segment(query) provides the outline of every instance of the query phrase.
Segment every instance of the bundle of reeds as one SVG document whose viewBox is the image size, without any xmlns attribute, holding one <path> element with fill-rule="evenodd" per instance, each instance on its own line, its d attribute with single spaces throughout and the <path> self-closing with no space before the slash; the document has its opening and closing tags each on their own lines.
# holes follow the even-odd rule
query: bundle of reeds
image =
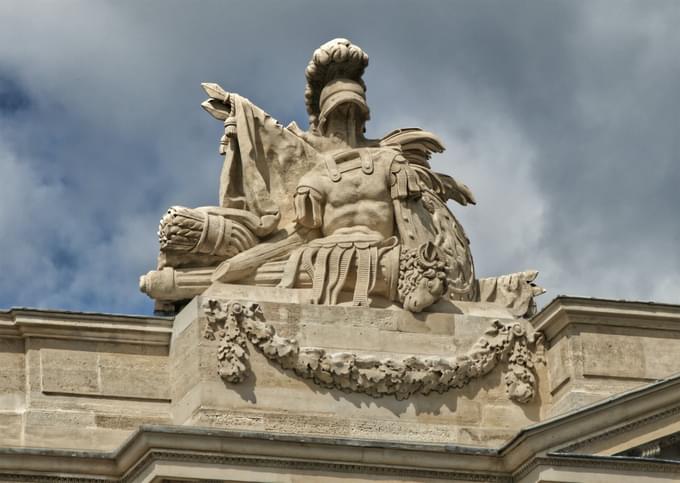
<svg viewBox="0 0 680 483">
<path fill-rule="evenodd" d="M 206 211 L 175 206 L 169 209 L 160 222 L 158 235 L 162 252 L 175 252 L 227 257 L 231 257 L 252 247 L 258 242 L 258 238 L 245 226 L 241 223 L 218 214 L 210 213 Z"/>
<path fill-rule="evenodd" d="M 172 206 L 167 212 L 160 221 L 158 234 L 161 250 L 184 251 L 193 251 L 200 242 L 205 223 L 206 213 L 200 211 L 179 206 Z"/>
</svg>

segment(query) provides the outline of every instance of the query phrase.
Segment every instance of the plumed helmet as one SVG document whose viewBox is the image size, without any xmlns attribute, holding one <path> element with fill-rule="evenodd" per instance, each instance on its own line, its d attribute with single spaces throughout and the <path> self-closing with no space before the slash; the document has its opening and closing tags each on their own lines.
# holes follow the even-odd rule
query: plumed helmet
<svg viewBox="0 0 680 483">
<path fill-rule="evenodd" d="M 357 104 L 368 120 L 368 108 L 365 98 L 366 86 L 361 78 L 368 63 L 368 56 L 363 50 L 346 39 L 338 38 L 325 43 L 315 51 L 305 71 L 307 83 L 305 91 L 305 102 L 309 116 L 311 130 L 318 130 L 323 113 L 327 114 L 343 101 Z M 324 103 L 325 110 L 321 105 L 321 97 L 325 90 Z M 326 86 L 332 87 L 326 92 Z"/>
</svg>

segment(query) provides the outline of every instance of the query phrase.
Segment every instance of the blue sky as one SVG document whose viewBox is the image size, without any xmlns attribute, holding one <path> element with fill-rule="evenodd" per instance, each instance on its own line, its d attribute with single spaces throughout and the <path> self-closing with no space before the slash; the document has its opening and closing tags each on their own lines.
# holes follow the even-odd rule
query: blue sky
<svg viewBox="0 0 680 483">
<path fill-rule="evenodd" d="M 372 114 L 367 135 L 379 136 L 397 127 L 419 126 L 439 134 L 449 149 L 433 159 L 433 166 L 471 186 L 479 205 L 453 208 L 469 235 L 479 275 L 486 276 L 533 268 L 540 271 L 539 282 L 550 291 L 543 302 L 562 294 L 680 303 L 680 131 L 680 1 L 511 1 L 331 2 L 15 1 L 0 2 L 0 301 L 0 307 L 21 306 L 150 314 L 153 303 L 137 290 L 138 276 L 155 267 L 157 220 L 170 205 L 198 206 L 216 204 L 220 160 L 217 149 L 221 126 L 201 110 L 201 81 L 211 81 L 251 99 L 283 123 L 307 124 L 303 100 L 304 68 L 315 47 L 335 37 L 347 37 L 366 51 L 371 60 L 365 77 Z"/>
</svg>

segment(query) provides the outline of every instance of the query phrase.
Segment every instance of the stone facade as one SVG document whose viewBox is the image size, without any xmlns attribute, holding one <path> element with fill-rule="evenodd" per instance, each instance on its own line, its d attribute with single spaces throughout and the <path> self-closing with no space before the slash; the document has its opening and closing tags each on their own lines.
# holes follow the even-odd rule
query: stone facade
<svg viewBox="0 0 680 483">
<path fill-rule="evenodd" d="M 210 315 L 205 303 L 238 299 L 246 305 L 248 292 L 217 285 L 174 317 L 138 317 L 16 309 L 0 314 L 0 358 L 3 362 L 0 449 L 0 481 L 338 481 L 379 479 L 383 481 L 678 481 L 680 464 L 652 457 L 633 457 L 636 448 L 654 448 L 680 431 L 680 378 L 661 379 L 680 370 L 672 345 L 680 335 L 680 306 L 560 297 L 526 324 L 546 335 L 542 361 L 535 363 L 536 394 L 529 402 L 512 401 L 503 380 L 509 364 L 506 359 L 460 388 L 399 399 L 393 394 L 374 395 L 324 386 L 280 366 L 247 340 L 248 371 L 241 382 L 228 382 L 219 373 L 218 340 L 205 337 Z M 517 322 L 500 308 L 460 302 L 457 313 L 413 314 L 407 311 L 353 307 L 330 307 L 261 300 L 263 316 L 284 337 L 294 337 L 302 346 L 396 358 L 399 354 L 450 356 L 468 352 L 494 321 Z M 637 365 L 647 372 L 622 375 L 620 367 Z M 622 364 L 610 363 L 616 353 Z"/>
</svg>

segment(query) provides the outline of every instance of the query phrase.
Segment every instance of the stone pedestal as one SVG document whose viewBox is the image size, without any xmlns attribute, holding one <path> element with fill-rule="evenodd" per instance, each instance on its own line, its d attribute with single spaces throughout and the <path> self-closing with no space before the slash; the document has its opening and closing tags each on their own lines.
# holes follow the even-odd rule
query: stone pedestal
<svg viewBox="0 0 680 483">
<path fill-rule="evenodd" d="M 523 320 L 514 319 L 500 306 L 461 303 L 451 307 L 449 313 L 413 314 L 404 310 L 312 305 L 281 302 L 285 297 L 296 298 L 302 294 L 257 288 L 250 293 L 243 287 L 222 285 L 195 299 L 176 317 L 169 356 L 171 412 L 174 424 L 217 427 L 242 430 L 389 440 L 408 442 L 455 442 L 461 444 L 492 446 L 507 440 L 521 428 L 539 420 L 542 395 L 540 386 L 531 402 L 522 404 L 509 400 L 504 379 L 507 363 L 501 360 L 489 373 L 473 378 L 465 387 L 427 395 L 416 393 L 401 401 L 392 395 L 376 397 L 363 393 L 324 387 L 280 366 L 251 344 L 247 344 L 249 370 L 242 382 L 230 383 L 218 375 L 218 341 L 205 338 L 208 321 L 205 310 L 209 300 L 219 303 L 257 301 L 261 307 L 263 320 L 274 328 L 279 336 L 295 339 L 300 347 L 323 348 L 327 353 L 340 352 L 386 359 L 403 359 L 407 357 L 450 357 L 468 353 L 495 321 L 506 324 L 527 324 Z M 545 380 L 543 365 L 537 364 L 538 381 Z"/>
</svg>

